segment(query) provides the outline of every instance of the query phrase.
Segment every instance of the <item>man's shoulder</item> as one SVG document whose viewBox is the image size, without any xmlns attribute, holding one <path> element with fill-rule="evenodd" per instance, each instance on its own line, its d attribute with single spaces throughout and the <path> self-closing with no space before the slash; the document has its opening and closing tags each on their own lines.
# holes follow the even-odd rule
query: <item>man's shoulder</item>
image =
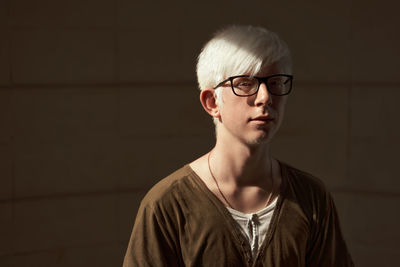
<svg viewBox="0 0 400 267">
<path fill-rule="evenodd" d="M 169 202 L 178 200 L 184 192 L 186 187 L 190 184 L 189 178 L 193 173 L 193 172 L 188 165 L 185 165 L 170 174 L 158 182 L 149 190 L 145 196 L 142 201 L 142 205 L 153 207 L 157 205 L 164 205 Z"/>
<path fill-rule="evenodd" d="M 329 193 L 323 181 L 319 178 L 305 171 L 301 170 L 286 163 L 281 163 L 282 167 L 283 165 L 284 172 L 283 174 L 286 179 L 287 185 L 293 190 L 297 191 L 301 193 L 308 193 L 306 194 L 312 193 L 317 194 L 321 196 L 325 196 Z"/>
<path fill-rule="evenodd" d="M 315 221 L 324 217 L 326 213 L 333 210 L 333 199 L 330 193 L 321 179 L 307 172 L 298 169 L 284 163 L 283 167 L 286 185 L 284 190 L 285 198 L 293 205 L 298 205 L 310 221 Z"/>
</svg>

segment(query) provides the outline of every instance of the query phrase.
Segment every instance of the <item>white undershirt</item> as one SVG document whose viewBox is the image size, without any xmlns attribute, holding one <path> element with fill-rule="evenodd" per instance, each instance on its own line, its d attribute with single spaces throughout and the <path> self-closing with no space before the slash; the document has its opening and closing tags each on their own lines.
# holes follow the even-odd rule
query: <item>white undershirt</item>
<svg viewBox="0 0 400 267">
<path fill-rule="evenodd" d="M 276 203 L 278 198 L 274 198 L 276 199 L 269 205 L 258 212 L 254 213 L 247 214 L 228 207 L 227 208 L 235 220 L 240 226 L 243 232 L 247 238 L 251 247 L 253 257 L 255 257 L 258 251 L 259 247 L 263 242 L 267 233 Z"/>
</svg>

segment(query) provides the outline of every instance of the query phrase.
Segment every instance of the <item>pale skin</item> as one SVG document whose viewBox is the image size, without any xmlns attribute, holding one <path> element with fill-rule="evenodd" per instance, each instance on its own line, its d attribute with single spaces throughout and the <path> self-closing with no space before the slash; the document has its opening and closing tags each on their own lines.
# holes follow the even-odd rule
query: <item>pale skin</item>
<svg viewBox="0 0 400 267">
<path fill-rule="evenodd" d="M 269 203 L 279 195 L 281 182 L 281 172 L 278 162 L 270 155 L 270 142 L 282 122 L 287 96 L 271 96 L 263 82 L 256 95 L 244 97 L 239 97 L 233 94 L 228 82 L 221 90 L 222 104 L 218 103 L 214 89 L 210 88 L 202 90 L 200 94 L 200 100 L 205 111 L 213 117 L 218 119 L 217 128 L 216 145 L 211 151 L 189 164 L 206 185 L 225 205 L 245 213 L 251 213 L 256 212 L 264 208 L 271 193 L 272 197 Z M 277 63 L 263 69 L 256 75 L 262 77 L 280 73 L 284 73 Z M 209 170 L 208 161 L 209 155 L 211 169 L 223 194 L 229 203 L 224 200 Z"/>
</svg>

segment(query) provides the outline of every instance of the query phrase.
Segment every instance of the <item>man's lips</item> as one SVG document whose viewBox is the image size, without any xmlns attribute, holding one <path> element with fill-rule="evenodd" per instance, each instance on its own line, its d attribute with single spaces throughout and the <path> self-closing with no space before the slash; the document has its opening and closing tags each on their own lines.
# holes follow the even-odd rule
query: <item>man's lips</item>
<svg viewBox="0 0 400 267">
<path fill-rule="evenodd" d="M 272 117 L 268 116 L 257 116 L 259 117 L 251 118 L 250 121 L 261 121 L 265 122 L 272 121 L 273 119 Z"/>
</svg>

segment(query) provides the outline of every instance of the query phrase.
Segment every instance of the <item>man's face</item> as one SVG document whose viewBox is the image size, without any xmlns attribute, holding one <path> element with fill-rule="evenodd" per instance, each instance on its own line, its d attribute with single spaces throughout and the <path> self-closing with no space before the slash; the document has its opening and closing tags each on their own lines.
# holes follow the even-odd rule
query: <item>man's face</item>
<svg viewBox="0 0 400 267">
<path fill-rule="evenodd" d="M 243 97 L 236 96 L 232 91 L 230 86 L 225 86 L 219 90 L 223 90 L 221 94 L 223 102 L 219 109 L 220 111 L 218 134 L 218 138 L 231 138 L 236 139 L 248 145 L 256 145 L 269 142 L 280 127 L 283 118 L 285 105 L 287 100 L 287 96 L 276 96 L 269 93 L 265 84 L 261 83 L 257 94 L 251 96 Z M 263 69 L 255 76 L 262 77 L 284 73 L 282 68 L 278 64 L 274 64 Z"/>
</svg>

